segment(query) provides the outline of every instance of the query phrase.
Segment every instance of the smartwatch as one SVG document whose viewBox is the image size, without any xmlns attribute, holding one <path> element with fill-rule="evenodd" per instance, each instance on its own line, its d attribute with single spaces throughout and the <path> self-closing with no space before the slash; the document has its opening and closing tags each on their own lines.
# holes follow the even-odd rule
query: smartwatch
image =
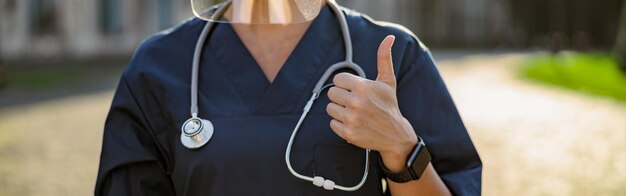
<svg viewBox="0 0 626 196">
<path fill-rule="evenodd" d="M 401 171 L 397 173 L 394 173 L 390 171 L 385 167 L 381 157 L 379 157 L 379 162 L 386 177 L 392 181 L 398 183 L 403 183 L 408 182 L 414 180 L 418 180 L 422 175 L 431 160 L 431 156 L 424 143 L 422 139 L 418 135 L 418 142 L 408 158 L 405 168 Z"/>
</svg>

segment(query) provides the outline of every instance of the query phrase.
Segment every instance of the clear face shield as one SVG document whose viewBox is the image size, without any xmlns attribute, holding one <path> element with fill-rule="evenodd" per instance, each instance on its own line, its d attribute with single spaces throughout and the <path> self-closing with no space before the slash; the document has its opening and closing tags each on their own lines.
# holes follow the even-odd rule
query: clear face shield
<svg viewBox="0 0 626 196">
<path fill-rule="evenodd" d="M 223 23 L 246 24 L 289 24 L 306 22 L 314 19 L 319 13 L 325 0 L 191 0 L 192 9 L 195 16 L 206 21 Z"/>
</svg>

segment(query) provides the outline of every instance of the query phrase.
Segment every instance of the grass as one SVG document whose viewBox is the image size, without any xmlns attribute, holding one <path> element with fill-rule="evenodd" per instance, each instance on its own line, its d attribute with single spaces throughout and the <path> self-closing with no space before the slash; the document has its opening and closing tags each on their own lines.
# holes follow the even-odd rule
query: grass
<svg viewBox="0 0 626 196">
<path fill-rule="evenodd" d="M 76 82 L 80 79 L 80 74 L 79 74 L 64 70 L 31 70 L 29 71 L 19 71 L 7 73 L 6 80 L 7 85 L 19 88 L 32 89 L 45 89 L 57 87 L 62 86 Z"/>
<path fill-rule="evenodd" d="M 548 54 L 535 55 L 525 61 L 521 71 L 524 76 L 528 78 L 546 83 L 593 94 L 611 97 L 622 101 L 626 101 L 626 72 L 621 71 L 614 56 L 606 53 L 598 53 L 562 52 L 556 55 Z"/>
</svg>

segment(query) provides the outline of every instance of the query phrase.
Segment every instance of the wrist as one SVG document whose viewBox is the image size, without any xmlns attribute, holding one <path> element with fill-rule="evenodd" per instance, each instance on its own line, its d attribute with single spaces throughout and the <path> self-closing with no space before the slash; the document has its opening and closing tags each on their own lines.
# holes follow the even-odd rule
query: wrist
<svg viewBox="0 0 626 196">
<path fill-rule="evenodd" d="M 382 169 L 388 179 L 394 182 L 399 183 L 403 183 L 408 182 L 414 180 L 419 180 L 430 163 L 432 158 L 425 144 L 422 139 L 418 137 L 418 142 L 413 148 L 413 149 L 407 157 L 406 159 L 397 159 L 389 158 L 389 154 L 381 155 L 381 160 L 380 161 Z M 388 161 L 385 162 L 382 158 L 384 156 L 386 156 Z M 384 164 L 391 165 L 392 168 L 389 168 Z M 403 161 L 393 161 L 395 160 L 405 160 Z M 402 166 L 401 170 L 398 170 L 400 166 Z M 407 165 L 400 165 L 404 163 Z"/>
<path fill-rule="evenodd" d="M 380 151 L 380 155 L 383 161 L 384 166 L 389 170 L 393 172 L 398 172 L 405 168 L 410 154 L 418 143 L 418 140 L 410 123 L 403 117 L 401 117 L 398 124 L 400 129 L 402 129 L 404 133 L 408 133 L 402 138 L 403 140 L 395 142 L 394 145 L 389 145 L 388 149 Z"/>
<path fill-rule="evenodd" d="M 413 150 L 417 144 L 417 140 L 410 142 L 403 145 L 399 145 L 395 148 L 391 150 L 383 152 L 379 152 L 381 157 L 384 165 L 389 171 L 394 172 L 399 172 L 403 170 L 407 165 L 408 158 L 410 154 Z"/>
</svg>

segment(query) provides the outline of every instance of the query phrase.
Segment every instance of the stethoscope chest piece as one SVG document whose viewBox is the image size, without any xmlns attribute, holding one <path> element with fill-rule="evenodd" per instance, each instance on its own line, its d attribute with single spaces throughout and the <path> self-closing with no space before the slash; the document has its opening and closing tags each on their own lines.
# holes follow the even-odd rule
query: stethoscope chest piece
<svg viewBox="0 0 626 196">
<path fill-rule="evenodd" d="M 293 175 L 297 178 L 311 182 L 316 186 L 322 187 L 327 190 L 332 190 L 336 189 L 346 191 L 355 191 L 361 188 L 366 182 L 370 165 L 370 150 L 365 148 L 365 160 L 364 171 L 361 180 L 358 184 L 351 186 L 343 186 L 321 176 L 306 176 L 295 171 L 291 164 L 290 156 L 294 141 L 299 129 L 312 106 L 323 90 L 333 85 L 325 83 L 331 77 L 333 73 L 341 69 L 352 69 L 359 76 L 365 78 L 365 73 L 362 68 L 353 62 L 352 57 L 353 57 L 352 44 L 346 16 L 335 2 L 331 0 L 326 0 L 338 18 L 344 42 L 345 50 L 345 60 L 329 67 L 324 73 L 313 89 L 310 99 L 304 107 L 300 118 L 290 136 L 285 153 L 285 161 L 289 171 Z M 197 149 L 207 144 L 214 132 L 214 127 L 210 121 L 198 118 L 198 78 L 200 62 L 202 54 L 202 50 L 212 28 L 213 22 L 209 21 L 205 25 L 197 41 L 193 57 L 192 71 L 191 76 L 191 111 L 190 109 L 191 118 L 184 122 L 181 128 L 181 141 L 184 146 L 190 149 Z M 211 18 L 216 19 L 224 13 L 231 1 L 225 1 L 226 3 L 221 6 Z"/>
<path fill-rule="evenodd" d="M 207 120 L 201 119 L 196 117 L 192 117 L 183 123 L 181 130 L 181 141 L 184 146 L 190 149 L 196 149 L 201 147 L 205 145 L 211 138 L 214 132 L 214 128 L 211 122 Z"/>
</svg>

